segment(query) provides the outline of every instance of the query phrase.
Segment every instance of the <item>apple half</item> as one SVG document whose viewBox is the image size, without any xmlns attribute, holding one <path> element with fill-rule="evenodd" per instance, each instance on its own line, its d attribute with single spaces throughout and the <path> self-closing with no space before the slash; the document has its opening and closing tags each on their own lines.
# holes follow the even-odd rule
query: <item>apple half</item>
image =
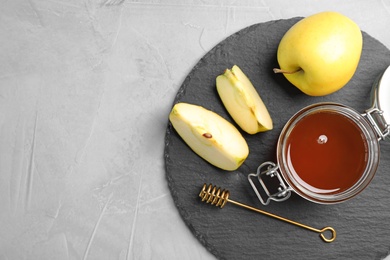
<svg viewBox="0 0 390 260">
<path fill-rule="evenodd" d="M 212 111 L 200 106 L 186 103 L 178 103 L 174 105 L 169 116 L 170 121 L 177 132 L 190 148 L 201 157 L 213 165 L 219 168 L 230 171 L 236 170 L 245 160 L 249 153 L 249 149 L 245 140 L 237 128 L 224 118 Z"/>
<path fill-rule="evenodd" d="M 265 105 L 251 82 L 248 78 L 237 65 L 234 65 L 231 70 L 226 69 L 223 74 L 218 76 L 216 79 L 216 85 L 218 93 L 226 109 L 233 119 L 241 128 L 241 129 L 250 134 L 254 134 L 270 130 L 273 128 L 273 123 L 270 115 Z"/>
</svg>

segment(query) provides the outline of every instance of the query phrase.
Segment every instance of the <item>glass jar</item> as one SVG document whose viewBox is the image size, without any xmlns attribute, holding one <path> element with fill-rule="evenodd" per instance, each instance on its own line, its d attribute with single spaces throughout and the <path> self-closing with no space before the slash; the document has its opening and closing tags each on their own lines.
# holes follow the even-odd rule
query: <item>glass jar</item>
<svg viewBox="0 0 390 260">
<path fill-rule="evenodd" d="M 271 201 L 283 201 L 289 198 L 292 191 L 310 201 L 325 204 L 339 203 L 354 197 L 368 186 L 375 174 L 379 163 L 380 153 L 379 140 L 388 140 L 390 131 L 389 118 L 390 109 L 389 104 L 385 99 L 390 100 L 390 65 L 385 72 L 379 76 L 373 87 L 372 107 L 362 114 L 347 106 L 336 103 L 318 103 L 304 108 L 291 117 L 282 130 L 277 145 L 276 164 L 272 162 L 265 162 L 259 166 L 256 173 L 249 174 L 248 179 L 251 185 L 262 204 L 267 205 Z M 266 179 L 276 177 L 278 184 L 272 191 L 269 190 Z M 256 177 L 261 186 L 253 182 Z"/>
</svg>

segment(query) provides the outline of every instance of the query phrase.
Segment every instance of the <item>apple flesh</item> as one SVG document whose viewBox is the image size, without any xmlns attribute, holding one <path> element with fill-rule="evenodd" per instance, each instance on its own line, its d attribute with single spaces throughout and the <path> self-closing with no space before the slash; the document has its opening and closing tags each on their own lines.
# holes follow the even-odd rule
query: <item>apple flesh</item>
<svg viewBox="0 0 390 260">
<path fill-rule="evenodd" d="M 283 73 L 287 80 L 303 92 L 311 96 L 322 96 L 330 94 L 344 87 L 350 80 L 356 71 L 360 58 L 362 50 L 362 34 L 360 29 L 357 24 L 347 17 L 337 12 L 321 12 L 305 18 L 299 21 L 288 30 L 280 41 L 277 52 L 277 58 L 280 68 L 273 70 L 277 73 Z"/>
<path fill-rule="evenodd" d="M 216 85 L 218 93 L 225 107 L 233 119 L 241 128 L 241 129 L 250 134 L 254 134 L 270 130 L 273 128 L 273 123 L 270 115 L 264 103 L 252 83 L 237 65 L 234 65 L 231 70 L 226 69 L 224 73 L 216 78 Z"/>
<path fill-rule="evenodd" d="M 248 145 L 238 129 L 225 119 L 219 115 L 212 111 L 196 105 L 185 103 L 177 103 L 173 108 L 169 116 L 170 121 L 177 132 L 190 148 L 201 157 L 213 165 L 219 168 L 230 171 L 236 170 L 245 160 L 249 153 Z"/>
</svg>

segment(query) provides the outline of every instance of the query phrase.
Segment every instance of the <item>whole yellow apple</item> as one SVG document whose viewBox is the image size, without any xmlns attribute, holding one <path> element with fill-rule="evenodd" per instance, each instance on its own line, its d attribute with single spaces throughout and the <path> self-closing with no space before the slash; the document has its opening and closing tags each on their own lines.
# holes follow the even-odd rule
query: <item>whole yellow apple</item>
<svg viewBox="0 0 390 260">
<path fill-rule="evenodd" d="M 363 41 L 361 31 L 357 24 L 347 17 L 337 12 L 321 12 L 305 18 L 294 25 L 288 30 L 281 40 L 277 52 L 277 60 L 281 69 L 274 69 L 274 73 L 283 73 L 287 80 L 303 92 L 311 96 L 323 96 L 334 92 L 342 88 L 350 81 L 356 70 L 361 56 Z"/>
</svg>

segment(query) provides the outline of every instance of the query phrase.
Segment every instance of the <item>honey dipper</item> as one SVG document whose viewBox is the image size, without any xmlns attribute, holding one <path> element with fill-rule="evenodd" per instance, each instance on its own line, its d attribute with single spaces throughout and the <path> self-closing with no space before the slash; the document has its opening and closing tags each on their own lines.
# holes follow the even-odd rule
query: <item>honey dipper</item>
<svg viewBox="0 0 390 260">
<path fill-rule="evenodd" d="M 336 232 L 334 228 L 330 227 L 326 227 L 322 229 L 317 229 L 291 220 L 256 208 L 250 206 L 233 200 L 229 199 L 230 194 L 228 190 L 222 190 L 211 184 L 210 183 L 208 187 L 205 183 L 198 196 L 202 198 L 202 202 L 209 203 L 218 207 L 223 208 L 226 204 L 228 202 L 247 209 L 263 214 L 294 225 L 307 229 L 311 231 L 319 233 L 322 240 L 329 243 L 334 241 L 336 238 Z M 332 235 L 330 238 L 325 237 L 324 232 L 330 231 Z"/>
</svg>

